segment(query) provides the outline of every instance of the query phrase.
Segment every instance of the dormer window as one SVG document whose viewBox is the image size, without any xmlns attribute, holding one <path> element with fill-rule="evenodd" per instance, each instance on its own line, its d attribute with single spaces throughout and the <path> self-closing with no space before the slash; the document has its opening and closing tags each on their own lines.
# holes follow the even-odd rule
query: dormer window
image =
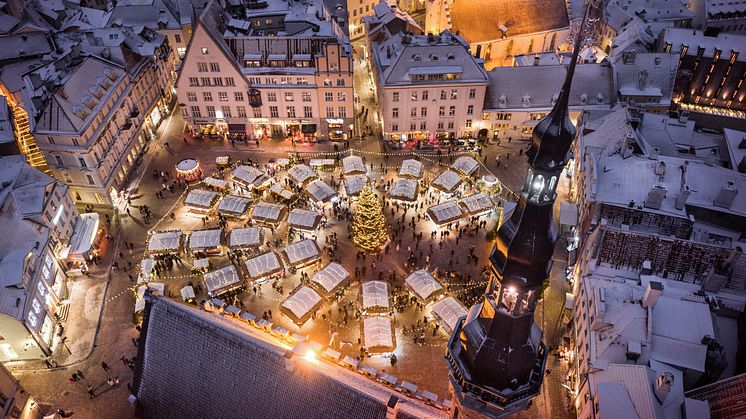
<svg viewBox="0 0 746 419">
<path fill-rule="evenodd" d="M 528 95 L 527 95 L 522 98 L 522 104 L 525 108 L 526 107 L 530 106 L 531 102 L 531 97 Z"/>
<path fill-rule="evenodd" d="M 422 59 L 422 57 L 420 55 L 414 54 L 412 57 L 413 60 L 416 61 L 421 61 Z"/>
<path fill-rule="evenodd" d="M 437 55 L 430 55 L 429 59 L 431 60 L 429 61 L 437 61 L 439 59 Z"/>
<path fill-rule="evenodd" d="M 596 99 L 599 104 L 604 102 L 604 97 L 603 95 L 599 93 L 596 98 Z"/>
<path fill-rule="evenodd" d="M 450 54 L 447 56 L 447 60 L 455 60 L 455 56 L 452 54 Z"/>
<path fill-rule="evenodd" d="M 588 102 L 588 96 L 586 94 L 582 94 L 580 99 L 582 104 L 587 104 Z"/>
</svg>

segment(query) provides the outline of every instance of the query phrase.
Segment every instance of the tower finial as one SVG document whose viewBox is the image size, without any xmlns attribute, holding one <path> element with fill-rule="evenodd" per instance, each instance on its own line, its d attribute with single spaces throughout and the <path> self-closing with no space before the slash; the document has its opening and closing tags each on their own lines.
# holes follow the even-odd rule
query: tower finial
<svg viewBox="0 0 746 419">
<path fill-rule="evenodd" d="M 566 75 L 566 77 L 552 112 L 554 119 L 563 118 L 567 112 L 572 81 L 579 53 L 581 48 L 582 42 L 583 29 L 589 13 L 590 7 L 590 2 L 585 7 L 584 14 L 575 38 L 573 51 Z"/>
</svg>

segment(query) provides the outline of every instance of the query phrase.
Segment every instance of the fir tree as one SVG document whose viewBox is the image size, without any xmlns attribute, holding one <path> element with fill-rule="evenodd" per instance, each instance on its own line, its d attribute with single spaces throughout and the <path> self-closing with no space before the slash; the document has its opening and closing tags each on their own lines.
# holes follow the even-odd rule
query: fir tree
<svg viewBox="0 0 746 419">
<path fill-rule="evenodd" d="M 354 245 L 365 251 L 379 251 L 388 239 L 388 226 L 383 211 L 382 205 L 373 192 L 367 185 L 360 193 L 353 217 L 352 230 L 352 240 Z"/>
</svg>

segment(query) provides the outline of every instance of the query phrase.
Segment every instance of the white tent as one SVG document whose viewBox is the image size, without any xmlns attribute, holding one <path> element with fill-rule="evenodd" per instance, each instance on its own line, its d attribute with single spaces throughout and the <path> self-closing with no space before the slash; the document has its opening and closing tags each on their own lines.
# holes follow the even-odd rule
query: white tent
<svg viewBox="0 0 746 419">
<path fill-rule="evenodd" d="M 352 155 L 342 159 L 342 163 L 343 173 L 345 176 L 355 174 L 365 174 L 367 171 L 364 163 L 361 157 Z"/>
<path fill-rule="evenodd" d="M 336 166 L 336 161 L 335 159 L 327 158 L 313 158 L 315 159 L 310 159 L 309 164 L 310 167 L 316 169 L 314 168 L 318 168 L 331 167 Z"/>
<path fill-rule="evenodd" d="M 268 252 L 247 260 L 245 263 L 246 268 L 249 274 L 250 279 L 254 280 L 280 272 L 283 268 L 280 259 L 275 252 Z"/>
<path fill-rule="evenodd" d="M 455 172 L 450 170 L 446 170 L 446 171 L 442 173 L 432 182 L 432 186 L 442 191 L 447 193 L 451 193 L 455 191 L 462 182 L 461 176 Z"/>
<path fill-rule="evenodd" d="M 387 312 L 390 308 L 388 283 L 381 281 L 370 281 L 362 283 L 361 299 L 363 311 L 372 312 Z"/>
<path fill-rule="evenodd" d="M 214 297 L 239 286 L 240 286 L 240 277 L 236 269 L 233 265 L 230 265 L 225 267 L 205 274 L 203 280 L 205 284 L 207 292 L 211 297 Z"/>
<path fill-rule="evenodd" d="M 152 257 L 148 257 L 142 259 L 140 263 L 140 272 L 138 278 L 138 283 L 144 282 L 148 282 L 153 278 L 151 278 L 154 267 L 155 262 Z"/>
<path fill-rule="evenodd" d="M 228 246 L 232 248 L 247 247 L 256 247 L 261 245 L 263 241 L 263 229 L 260 227 L 248 227 L 246 228 L 237 228 L 232 230 L 229 235 L 228 242 Z"/>
<path fill-rule="evenodd" d="M 320 257 L 320 249 L 314 240 L 306 239 L 301 241 L 289 244 L 288 244 L 283 252 L 291 266 L 297 266 L 314 260 Z"/>
<path fill-rule="evenodd" d="M 393 351 L 396 347 L 393 329 L 393 320 L 387 317 L 374 316 L 363 318 L 362 327 L 362 332 L 363 346 L 368 353 L 384 353 Z"/>
<path fill-rule="evenodd" d="M 296 209 L 291 210 L 288 217 L 288 223 L 290 227 L 306 230 L 315 230 L 318 226 L 321 220 L 321 214 L 315 211 L 305 210 L 307 209 L 294 208 Z"/>
<path fill-rule="evenodd" d="M 318 179 L 311 182 L 307 185 L 305 190 L 315 201 L 323 203 L 328 202 L 337 195 L 337 192 L 330 186 L 325 182 L 319 179 Z"/>
<path fill-rule="evenodd" d="M 426 211 L 434 223 L 439 225 L 443 225 L 459 219 L 464 215 L 462 210 L 456 201 L 448 201 L 431 207 Z"/>
<path fill-rule="evenodd" d="M 336 262 L 331 262 L 326 266 L 311 277 L 310 281 L 317 286 L 323 294 L 327 295 L 327 296 L 335 293 L 339 287 L 343 286 L 347 281 L 350 275 L 350 273 L 340 264 Z"/>
<path fill-rule="evenodd" d="M 196 189 L 189 192 L 184 202 L 185 205 L 194 208 L 202 210 L 208 210 L 212 208 L 216 202 L 219 196 L 217 192 L 200 189 Z"/>
<path fill-rule="evenodd" d="M 171 231 L 157 232 L 151 235 L 148 241 L 148 252 L 155 253 L 175 253 L 179 251 L 182 235 L 182 231 L 177 230 Z"/>
<path fill-rule="evenodd" d="M 453 297 L 446 297 L 432 305 L 432 312 L 441 322 L 445 330 L 450 334 L 454 329 L 460 317 L 466 316 L 467 310 L 460 302 Z"/>
<path fill-rule="evenodd" d="M 202 180 L 205 185 L 213 187 L 217 189 L 224 189 L 227 185 L 229 183 L 224 180 L 219 179 L 212 177 L 208 177 Z"/>
<path fill-rule="evenodd" d="M 265 173 L 253 166 L 242 165 L 235 168 L 232 173 L 233 181 L 250 189 L 258 188 L 266 184 L 269 180 L 269 176 Z"/>
<path fill-rule="evenodd" d="M 294 195 L 290 190 L 283 188 L 280 184 L 276 183 L 270 187 L 270 191 L 281 198 L 286 200 L 290 200 Z"/>
<path fill-rule="evenodd" d="M 323 301 L 320 295 L 310 287 L 306 286 L 301 286 L 291 293 L 281 304 L 281 311 L 299 326 L 306 322 L 321 305 Z"/>
<path fill-rule="evenodd" d="M 407 159 L 402 162 L 399 172 L 399 176 L 406 177 L 411 177 L 417 179 L 421 179 L 423 172 L 423 164 L 419 161 L 412 159 Z"/>
<path fill-rule="evenodd" d="M 363 174 L 354 174 L 346 177 L 343 181 L 345 192 L 347 196 L 354 196 L 360 193 L 365 186 L 367 185 L 368 181 L 368 177 Z"/>
<path fill-rule="evenodd" d="M 137 296 L 135 304 L 135 313 L 142 311 L 145 307 L 145 303 L 144 295 L 146 290 L 150 288 L 152 294 L 161 296 L 165 296 L 165 284 L 158 282 L 151 282 L 143 285 L 140 285 L 137 289 Z"/>
<path fill-rule="evenodd" d="M 191 252 L 206 251 L 216 249 L 220 246 L 222 229 L 209 229 L 207 230 L 200 230 L 194 231 L 190 234 L 188 247 Z"/>
<path fill-rule="evenodd" d="M 225 215 L 238 217 L 242 217 L 247 214 L 251 201 L 251 199 L 245 197 L 234 195 L 227 195 L 222 198 L 217 209 L 218 213 Z"/>
<path fill-rule="evenodd" d="M 491 199 L 486 193 L 481 192 L 476 194 L 471 195 L 461 200 L 460 204 L 463 208 L 468 214 L 473 215 L 482 214 L 489 211 L 495 207 L 494 203 Z"/>
<path fill-rule="evenodd" d="M 451 166 L 452 169 L 460 173 L 465 176 L 470 176 L 479 168 L 479 164 L 473 157 L 467 156 L 462 156 L 457 158 Z"/>
<path fill-rule="evenodd" d="M 263 202 L 258 202 L 253 208 L 251 215 L 252 220 L 274 223 L 280 222 L 285 211 L 285 206 L 278 204 Z"/>
<path fill-rule="evenodd" d="M 389 192 L 389 197 L 396 199 L 410 201 L 415 201 L 418 187 L 418 181 L 416 180 L 405 178 L 397 178 L 393 183 L 391 188 Z"/>
<path fill-rule="evenodd" d="M 430 273 L 423 269 L 419 269 L 410 274 L 405 280 L 405 284 L 416 297 L 422 301 L 426 301 L 442 292 L 443 288 L 438 282 Z"/>
<path fill-rule="evenodd" d="M 314 171 L 308 166 L 304 164 L 300 164 L 294 166 L 288 170 L 288 174 L 291 179 L 298 184 L 302 185 L 314 178 L 318 177 L 315 171 Z"/>
<path fill-rule="evenodd" d="M 207 258 L 201 258 L 197 259 L 194 259 L 192 263 L 192 269 L 196 270 L 201 269 L 205 269 L 209 267 L 209 259 Z"/>
<path fill-rule="evenodd" d="M 183 300 L 184 301 L 195 298 L 194 288 L 188 285 L 182 288 L 181 287 L 180 293 Z"/>
</svg>

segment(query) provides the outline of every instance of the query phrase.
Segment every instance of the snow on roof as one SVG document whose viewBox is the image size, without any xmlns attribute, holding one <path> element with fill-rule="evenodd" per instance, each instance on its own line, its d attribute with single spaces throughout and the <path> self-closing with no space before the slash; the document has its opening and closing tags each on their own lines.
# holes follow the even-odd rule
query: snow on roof
<svg viewBox="0 0 746 419">
<path fill-rule="evenodd" d="M 320 249 L 314 240 L 306 239 L 301 241 L 292 243 L 287 245 L 283 252 L 291 266 L 298 265 L 320 257 Z"/>
<path fill-rule="evenodd" d="M 229 235 L 228 243 L 229 247 L 252 246 L 261 246 L 263 239 L 263 229 L 260 227 L 248 227 L 246 228 L 237 228 L 232 230 Z"/>
<path fill-rule="evenodd" d="M 222 229 L 208 229 L 206 230 L 201 230 L 193 231 L 189 236 L 189 249 L 191 252 L 216 248 L 220 245 Z"/>
<path fill-rule="evenodd" d="M 455 328 L 459 319 L 467 314 L 466 308 L 457 300 L 453 297 L 449 296 L 433 304 L 432 309 L 433 314 L 443 322 L 446 329 L 450 334 Z"/>
<path fill-rule="evenodd" d="M 227 181 L 219 179 L 217 179 L 213 177 L 207 177 L 203 179 L 203 183 L 207 185 L 215 188 L 222 189 L 226 187 L 228 183 Z"/>
<path fill-rule="evenodd" d="M 208 209 L 212 207 L 218 199 L 219 195 L 217 192 L 200 189 L 196 189 L 189 192 L 184 202 L 185 205 L 199 208 Z"/>
<path fill-rule="evenodd" d="M 362 306 L 363 310 L 369 310 L 373 308 L 381 308 L 387 311 L 390 307 L 389 298 L 389 294 L 388 283 L 381 281 L 368 281 L 363 283 L 362 284 Z"/>
<path fill-rule="evenodd" d="M 450 167 L 457 172 L 458 172 L 465 176 L 470 176 L 479 168 L 479 164 L 473 157 L 467 156 L 459 156 Z"/>
<path fill-rule="evenodd" d="M 435 224 L 442 225 L 460 219 L 464 215 L 461 208 L 456 201 L 448 201 L 431 207 L 426 211 Z"/>
<path fill-rule="evenodd" d="M 152 234 L 148 241 L 148 252 L 155 252 L 177 250 L 179 249 L 180 243 L 182 236 L 182 232 L 180 231 L 171 231 L 157 232 Z"/>
<path fill-rule="evenodd" d="M 353 196 L 359 194 L 362 190 L 368 183 L 368 178 L 366 174 L 362 174 L 347 175 L 343 181 L 345 192 L 349 196 Z"/>
<path fill-rule="evenodd" d="M 704 371 L 707 346 L 702 344 L 702 338 L 706 336 L 715 337 L 713 322 L 708 304 L 703 301 L 694 301 L 669 297 L 664 294 L 657 301 L 652 312 L 653 341 L 651 357 L 673 365 L 677 365 Z M 664 359 L 658 358 L 663 355 Z"/>
<path fill-rule="evenodd" d="M 192 265 L 192 269 L 197 269 L 208 268 L 209 266 L 209 258 L 204 258 L 194 259 Z"/>
<path fill-rule="evenodd" d="M 281 306 L 284 310 L 285 314 L 289 316 L 296 324 L 302 324 L 311 317 L 312 313 L 316 311 L 322 303 L 322 299 L 320 295 L 310 287 L 306 286 L 301 286 L 292 293 L 282 302 Z"/>
<path fill-rule="evenodd" d="M 448 193 L 452 193 L 462 182 L 462 178 L 455 172 L 450 170 L 446 170 L 435 178 L 432 183 L 432 186 L 441 190 Z"/>
<path fill-rule="evenodd" d="M 299 184 L 303 184 L 311 179 L 318 177 L 315 171 L 308 166 L 304 164 L 300 164 L 294 166 L 288 170 L 288 174 L 293 181 Z"/>
<path fill-rule="evenodd" d="M 361 157 L 352 155 L 342 159 L 342 166 L 344 175 L 358 174 L 363 174 L 367 172 L 366 167 Z"/>
<path fill-rule="evenodd" d="M 163 296 L 165 292 L 165 284 L 158 282 L 152 282 L 138 286 L 137 291 L 137 296 L 134 309 L 135 313 L 142 311 L 145 307 L 146 303 L 144 297 L 145 291 L 148 289 L 157 294 Z"/>
<path fill-rule="evenodd" d="M 389 192 L 390 197 L 403 200 L 414 201 L 416 197 L 418 186 L 418 181 L 413 179 L 403 178 L 398 178 L 394 180 L 391 190 Z"/>
<path fill-rule="evenodd" d="M 337 195 L 337 192 L 333 188 L 323 181 L 318 179 L 309 183 L 306 187 L 305 191 L 314 199 L 319 202 L 327 202 Z"/>
<path fill-rule="evenodd" d="M 407 159 L 402 162 L 399 172 L 399 176 L 405 176 L 412 177 L 418 179 L 422 178 L 423 170 L 423 163 L 419 161 L 412 159 Z"/>
<path fill-rule="evenodd" d="M 335 292 L 337 288 L 347 280 L 350 274 L 342 265 L 336 262 L 331 262 L 326 266 L 311 277 L 311 282 L 319 285 L 324 290 L 326 294 L 331 294 Z"/>
<path fill-rule="evenodd" d="M 78 255 L 86 253 L 91 249 L 98 232 L 99 222 L 99 213 L 86 213 L 80 214 L 80 218 L 75 225 L 73 233 L 69 241 L 69 255 Z"/>
<path fill-rule="evenodd" d="M 269 180 L 269 176 L 255 167 L 246 165 L 242 165 L 235 168 L 232 173 L 233 180 L 243 185 L 251 188 L 260 186 Z"/>
<path fill-rule="evenodd" d="M 315 168 L 322 168 L 328 166 L 332 167 L 337 165 L 336 164 L 336 160 L 335 159 L 325 158 L 315 158 L 309 160 L 309 165 L 312 169 Z"/>
<path fill-rule="evenodd" d="M 265 202 L 258 202 L 253 208 L 251 215 L 251 219 L 259 220 L 260 221 L 277 222 L 281 220 L 285 207 L 284 205 L 277 204 Z"/>
<path fill-rule="evenodd" d="M 138 282 L 149 282 L 152 274 L 155 263 L 154 259 L 152 257 L 148 257 L 142 259 L 140 263 L 140 273 L 138 277 Z"/>
<path fill-rule="evenodd" d="M 280 259 L 275 252 L 268 252 L 247 260 L 245 265 L 251 279 L 255 279 L 270 275 L 280 271 L 283 269 Z"/>
<path fill-rule="evenodd" d="M 723 131 L 724 136 L 727 146 L 730 165 L 741 173 L 746 173 L 746 132 L 733 130 L 733 129 L 724 128 Z"/>
<path fill-rule="evenodd" d="M 292 209 L 288 216 L 288 224 L 292 227 L 307 230 L 314 230 L 319 224 L 321 220 L 321 216 L 318 212 L 299 208 Z"/>
<path fill-rule="evenodd" d="M 290 190 L 283 188 L 280 184 L 276 183 L 270 187 L 270 191 L 275 194 L 286 200 L 290 200 L 293 196 L 294 194 Z"/>
<path fill-rule="evenodd" d="M 425 301 L 444 288 L 438 282 L 430 273 L 423 269 L 419 269 L 411 273 L 405 280 L 406 284 L 419 300 Z"/>
<path fill-rule="evenodd" d="M 204 274 L 204 282 L 206 286 L 208 294 L 212 296 L 218 295 L 221 291 L 225 291 L 229 288 L 241 282 L 241 279 L 234 265 L 230 265 L 208 273 Z"/>
<path fill-rule="evenodd" d="M 217 209 L 219 213 L 226 213 L 230 215 L 236 215 L 241 216 L 245 215 L 248 211 L 251 199 L 245 197 L 234 195 L 227 195 L 222 198 L 219 204 Z"/>
<path fill-rule="evenodd" d="M 490 210 L 495 207 L 495 205 L 491 198 L 486 193 L 481 192 L 471 195 L 460 200 L 460 204 L 467 213 L 472 214 L 476 214 L 481 213 L 485 211 Z"/>
<path fill-rule="evenodd" d="M 363 346 L 366 350 L 371 351 L 389 352 L 395 348 L 395 342 L 393 332 L 393 323 L 391 319 L 387 317 L 377 316 L 363 318 L 362 329 Z"/>
</svg>

